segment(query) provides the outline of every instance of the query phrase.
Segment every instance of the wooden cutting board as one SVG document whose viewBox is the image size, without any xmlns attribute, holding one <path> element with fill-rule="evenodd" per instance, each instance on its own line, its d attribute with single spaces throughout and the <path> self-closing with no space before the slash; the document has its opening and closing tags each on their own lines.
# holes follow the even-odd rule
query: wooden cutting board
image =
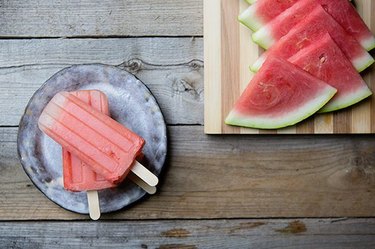
<svg viewBox="0 0 375 249">
<path fill-rule="evenodd" d="M 263 51 L 251 39 L 251 31 L 237 21 L 237 15 L 249 6 L 244 0 L 204 0 L 204 42 L 205 64 L 205 133 L 210 134 L 364 134 L 375 133 L 375 100 L 374 96 L 350 108 L 333 113 L 316 115 L 294 126 L 279 130 L 261 130 L 235 127 L 224 124 L 224 120 L 231 109 L 235 101 L 246 87 L 253 75 L 249 70 L 249 66 L 254 62 Z M 356 0 L 355 4 L 359 12 L 369 27 L 375 32 L 375 0 Z M 375 93 L 375 67 L 374 65 L 361 74 L 369 86 Z M 375 52 L 371 52 L 374 57 Z"/>
</svg>

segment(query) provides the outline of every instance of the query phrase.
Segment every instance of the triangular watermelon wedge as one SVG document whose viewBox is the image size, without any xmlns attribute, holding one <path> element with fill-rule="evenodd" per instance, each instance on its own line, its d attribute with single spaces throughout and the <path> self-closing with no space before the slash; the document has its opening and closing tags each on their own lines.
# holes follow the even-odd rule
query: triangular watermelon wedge
<svg viewBox="0 0 375 249">
<path fill-rule="evenodd" d="M 276 17 L 269 22 L 252 35 L 253 41 L 266 49 L 270 48 L 274 43 L 289 32 L 294 26 L 307 17 L 310 12 L 319 4 L 343 27 L 348 34 L 353 36 L 365 49 L 369 51 L 375 47 L 375 39 L 373 35 L 351 3 L 347 0 L 300 0 L 292 6 Z"/>
<path fill-rule="evenodd" d="M 303 69 L 318 78 L 326 82 L 337 89 L 337 94 L 318 112 L 326 112 L 335 111 L 353 105 L 370 96 L 372 93 L 359 74 L 348 60 L 340 49 L 327 33 L 321 40 L 300 51 L 289 59 L 289 61 Z"/>
<path fill-rule="evenodd" d="M 308 16 L 292 29 L 267 51 L 261 55 L 251 68 L 254 72 L 258 71 L 264 61 L 268 55 L 271 55 L 287 59 L 289 58 L 302 49 L 314 43 L 321 38 L 328 32 L 332 38 L 351 62 L 358 72 L 361 72 L 372 64 L 374 60 L 368 52 L 351 36 L 322 8 L 319 4 Z"/>
<path fill-rule="evenodd" d="M 265 129 L 276 129 L 288 126 L 293 125 L 310 116 L 323 107 L 336 93 L 336 89 L 289 62 L 283 59 L 273 57 L 269 57 L 259 72 L 254 77 L 240 97 L 227 117 L 225 123 L 231 125 Z"/>
<path fill-rule="evenodd" d="M 285 10 L 293 5 L 293 4 L 299 0 L 290 0 L 284 1 L 286 0 L 279 1 L 271 0 L 253 1 L 250 2 L 256 2 L 250 6 L 242 13 L 238 16 L 238 20 L 243 24 L 252 30 L 255 31 L 263 26 Z"/>
</svg>

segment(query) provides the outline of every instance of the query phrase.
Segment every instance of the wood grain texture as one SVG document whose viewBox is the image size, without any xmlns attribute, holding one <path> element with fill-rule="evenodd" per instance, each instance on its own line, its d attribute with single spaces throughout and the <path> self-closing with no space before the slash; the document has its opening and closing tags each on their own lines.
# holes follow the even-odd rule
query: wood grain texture
<svg viewBox="0 0 375 249">
<path fill-rule="evenodd" d="M 207 92 L 205 99 L 205 107 L 210 115 L 205 118 L 205 133 L 210 134 L 239 134 L 243 133 L 260 134 L 345 134 L 355 133 L 358 134 L 375 133 L 375 97 L 373 96 L 359 104 L 341 111 L 329 114 L 316 114 L 314 117 L 300 123 L 295 126 L 277 131 L 272 131 L 241 128 L 225 125 L 224 120 L 232 108 L 235 101 L 241 94 L 252 77 L 252 75 L 249 71 L 248 66 L 254 62 L 263 51 L 250 40 L 251 31 L 237 21 L 237 16 L 247 5 L 244 0 L 219 0 L 215 1 L 209 0 L 205 0 L 205 2 L 212 2 L 211 6 L 225 6 L 225 8 L 221 8 L 221 12 L 217 12 L 208 11 L 204 13 L 204 18 L 209 19 L 214 18 L 220 20 L 205 33 L 205 40 L 210 42 L 210 46 L 219 47 L 222 54 L 220 63 L 211 59 L 211 53 L 217 53 L 218 50 L 206 50 L 205 66 L 208 78 L 205 78 L 205 89 L 209 90 L 217 86 L 219 90 L 212 92 Z M 372 0 L 357 0 L 355 2 L 358 10 L 369 27 L 375 32 L 375 20 L 374 16 L 375 4 Z M 372 90 L 375 91 L 375 66 L 372 66 L 362 74 L 365 80 Z M 221 39 L 212 39 L 211 36 L 217 35 L 217 30 L 221 32 Z M 212 75 L 221 73 L 221 78 L 216 80 Z M 210 129 L 214 123 L 216 129 Z M 253 45 L 244 45 L 249 43 Z"/>
<path fill-rule="evenodd" d="M 146 0 L 142 1 L 130 0 L 93 0 L 69 1 L 53 0 L 49 1 L 39 0 L 1 0 L 0 5 L 0 37 L 67 37 L 88 36 L 92 37 L 115 36 L 178 36 L 182 35 L 191 36 L 201 36 L 203 33 L 201 22 L 202 18 L 202 1 L 198 0 L 187 1 L 179 0 Z"/>
<path fill-rule="evenodd" d="M 199 38 L 129 38 L 127 39 L 74 39 L 0 40 L 0 108 L 7 111 L 0 114 L 0 126 L 17 125 L 27 103 L 34 92 L 51 76 L 63 68 L 73 64 L 92 63 L 101 63 L 115 65 L 133 73 L 149 87 L 158 101 L 168 124 L 203 124 L 203 40 Z"/>
<path fill-rule="evenodd" d="M 334 128 L 333 121 L 334 123 L 333 114 L 331 113 L 324 113 L 326 114 L 321 114 L 316 116 L 314 119 L 314 133 L 319 134 L 329 134 L 333 133 L 333 126 Z M 359 133 L 361 133 L 362 130 L 355 130 Z M 367 118 L 367 115 L 363 115 L 366 116 Z M 358 122 L 353 122 L 356 123 Z"/>
<path fill-rule="evenodd" d="M 236 16 L 239 11 L 239 5 L 232 4 L 233 1 L 218 1 L 221 2 L 220 8 L 221 12 L 221 66 L 223 70 L 217 71 L 215 73 L 221 73 L 221 109 L 222 116 L 230 112 L 231 108 L 240 92 L 239 87 L 232 82 L 239 82 L 240 78 L 240 69 L 238 66 L 240 62 L 240 46 L 232 46 L 231 43 L 240 45 L 240 34 L 236 19 L 231 18 L 232 16 Z M 240 129 L 237 127 L 229 126 L 222 123 L 222 129 L 224 133 L 234 133 Z M 226 42 L 229 38 L 232 42 Z"/>
<path fill-rule="evenodd" d="M 221 102 L 222 98 L 217 96 L 221 96 L 222 89 L 221 88 L 221 73 L 216 69 L 221 67 L 221 47 L 217 40 L 221 40 L 221 26 L 216 24 L 221 22 L 221 5 L 217 4 L 217 0 L 209 0 L 204 2 L 204 10 L 205 16 L 211 18 L 204 18 L 204 35 L 205 39 L 204 46 L 204 61 L 209 61 L 211 66 L 204 68 L 205 82 L 214 82 L 214 84 L 205 84 L 204 99 L 210 99 L 211 106 L 206 105 L 204 109 L 205 131 L 210 131 L 213 133 L 220 133 L 222 129 L 222 122 L 208 122 L 208 120 L 212 120 L 216 118 L 222 120 L 221 113 Z"/>
<path fill-rule="evenodd" d="M 162 175 L 158 193 L 125 210 L 110 214 L 103 215 L 103 219 L 226 218 L 276 217 L 371 217 L 375 211 L 375 202 L 371 201 L 375 198 L 375 140 L 365 135 L 352 137 L 334 135 L 329 137 L 317 135 L 313 138 L 308 136 L 291 137 L 286 134 L 281 140 L 279 135 L 257 136 L 208 136 L 203 134 L 203 128 L 199 126 L 173 126 L 168 128 L 169 138 L 169 151 L 166 169 Z M 37 190 L 24 173 L 16 156 L 16 128 L 1 128 L 0 133 L 0 183 L 0 220 L 75 219 L 87 219 L 87 216 L 75 214 L 60 208 L 46 198 Z"/>
<path fill-rule="evenodd" d="M 169 126 L 170 148 L 166 170 L 163 175 L 159 191 L 156 196 L 149 197 L 128 209 L 105 215 L 100 222 L 90 222 L 88 217 L 63 210 L 44 197 L 33 185 L 22 170 L 16 155 L 16 128 L 0 128 L 0 221 L 0 248 L 186 248 L 374 248 L 374 219 L 246 219 L 252 217 L 374 216 L 374 153 L 375 143 L 371 137 L 343 137 L 334 135 L 329 137 L 285 136 L 281 139 L 276 136 L 204 136 L 202 126 Z M 63 67 L 80 63 L 103 63 L 120 66 L 134 73 L 150 87 L 158 99 L 169 124 L 203 124 L 203 82 L 202 75 L 203 41 L 199 38 L 146 38 L 150 36 L 189 36 L 202 35 L 202 1 L 181 1 L 85 0 L 76 2 L 60 0 L 44 1 L 0 0 L 0 37 L 107 37 L 103 39 L 40 39 L 0 40 L 0 106 L 3 111 L 0 117 L 0 126 L 16 125 L 30 95 L 50 76 Z M 248 30 L 240 28 L 240 50 L 258 54 L 261 50 L 253 50 Z M 241 66 L 246 67 L 254 57 L 240 56 Z M 239 78 L 246 79 L 252 75 L 241 68 Z M 122 37 L 129 36 L 148 36 L 140 38 L 108 39 L 108 36 Z M 240 129 L 240 133 L 259 133 L 255 130 Z M 244 219 L 212 220 L 208 218 L 236 218 Z M 240 80 L 242 90 L 248 82 Z M 282 133 L 296 132 L 294 127 Z M 215 49 L 215 43 L 204 44 Z M 369 15 L 375 11 L 366 9 Z M 367 103 L 375 108 L 374 103 Z"/>
<path fill-rule="evenodd" d="M 240 69 L 239 67 L 240 87 L 239 92 L 241 93 L 247 86 L 248 83 L 253 74 L 249 69 L 248 65 L 250 65 L 255 62 L 254 59 L 259 54 L 257 48 L 258 46 L 252 42 L 251 38 L 251 34 L 249 30 L 239 25 L 239 51 L 241 51 L 239 58 L 240 64 L 239 62 Z M 258 130 L 249 128 L 239 128 L 241 134 L 255 134 L 259 132 Z M 249 5 L 244 1 L 242 1 L 239 6 L 240 12 L 244 11 Z"/>
<path fill-rule="evenodd" d="M 53 249 L 58 248 L 130 248 L 186 249 L 209 248 L 234 248 L 239 249 L 252 248 L 263 249 L 276 247 L 292 249 L 297 248 L 316 248 L 327 249 L 335 248 L 350 249 L 365 249 L 375 247 L 375 219 L 308 219 L 292 220 L 284 219 L 280 220 L 270 219 L 265 220 L 259 219 L 237 219 L 233 220 L 204 220 L 200 221 L 190 220 L 162 221 L 120 221 L 115 223 L 106 221 L 96 222 L 65 222 L 63 226 L 60 222 L 42 222 L 38 223 L 22 222 L 0 222 L 0 248 L 22 248 L 26 249 L 47 248 Z"/>
</svg>

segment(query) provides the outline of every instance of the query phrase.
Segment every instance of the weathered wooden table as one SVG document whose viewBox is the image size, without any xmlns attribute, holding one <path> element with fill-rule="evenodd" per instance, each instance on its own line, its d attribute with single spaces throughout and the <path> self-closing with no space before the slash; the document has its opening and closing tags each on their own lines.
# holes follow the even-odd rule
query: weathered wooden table
<svg viewBox="0 0 375 249">
<path fill-rule="evenodd" d="M 202 0 L 154 0 L 150 1 L 120 0 L 85 0 L 75 1 L 53 0 L 0 0 L 0 144 L 0 248 L 215 248 L 375 248 L 375 137 L 370 135 L 294 136 L 265 135 L 261 136 L 208 136 L 203 133 L 203 52 Z M 87 216 L 71 213 L 54 204 L 35 188 L 24 172 L 17 157 L 16 142 L 18 123 L 26 103 L 37 88 L 55 72 L 67 66 L 82 63 L 106 63 L 130 71 L 147 84 L 159 102 L 168 124 L 169 142 L 168 159 L 158 193 L 124 210 L 104 215 L 99 222 L 91 222 Z"/>
</svg>

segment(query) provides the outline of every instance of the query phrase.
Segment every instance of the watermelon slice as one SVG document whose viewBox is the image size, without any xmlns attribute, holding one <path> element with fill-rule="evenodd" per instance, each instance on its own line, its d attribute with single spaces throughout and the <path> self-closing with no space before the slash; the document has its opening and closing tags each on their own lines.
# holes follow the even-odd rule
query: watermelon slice
<svg viewBox="0 0 375 249">
<path fill-rule="evenodd" d="M 290 30 L 307 16 L 318 4 L 322 5 L 325 10 L 351 35 L 368 51 L 375 47 L 375 39 L 373 35 L 361 18 L 351 3 L 347 0 L 300 0 L 291 7 L 276 17 L 252 35 L 253 40 L 261 46 L 266 49 L 270 47 L 283 36 L 287 34 Z"/>
<path fill-rule="evenodd" d="M 329 103 L 322 108 L 319 112 L 328 112 L 340 109 L 353 105 L 370 96 L 372 93 L 361 77 L 337 45 L 332 39 L 328 33 L 321 40 L 303 49 L 289 59 L 289 61 L 305 70 L 314 76 L 326 82 L 337 89 L 337 94 L 331 99 Z"/>
<path fill-rule="evenodd" d="M 285 10 L 293 5 L 293 4 L 299 0 L 264 0 L 260 1 L 257 1 L 248 8 L 242 13 L 239 15 L 238 20 L 243 24 L 252 30 L 255 31 L 280 14 Z"/>
<path fill-rule="evenodd" d="M 256 72 L 269 54 L 286 59 L 289 58 L 300 50 L 312 44 L 323 37 L 328 32 L 332 38 L 341 49 L 357 70 L 357 71 L 361 72 L 372 64 L 374 60 L 371 56 L 352 36 L 348 35 L 342 27 L 319 5 L 318 5 L 308 16 L 291 30 L 288 34 L 284 36 L 266 52 L 262 54 L 251 68 L 251 70 Z"/>
<path fill-rule="evenodd" d="M 259 72 L 254 77 L 235 104 L 225 121 L 226 124 L 255 128 L 268 129 L 276 129 L 288 126 L 293 125 L 310 116 L 323 107 L 336 93 L 336 89 L 324 82 L 316 78 L 300 68 L 283 59 L 275 57 L 269 57 Z"/>
</svg>

